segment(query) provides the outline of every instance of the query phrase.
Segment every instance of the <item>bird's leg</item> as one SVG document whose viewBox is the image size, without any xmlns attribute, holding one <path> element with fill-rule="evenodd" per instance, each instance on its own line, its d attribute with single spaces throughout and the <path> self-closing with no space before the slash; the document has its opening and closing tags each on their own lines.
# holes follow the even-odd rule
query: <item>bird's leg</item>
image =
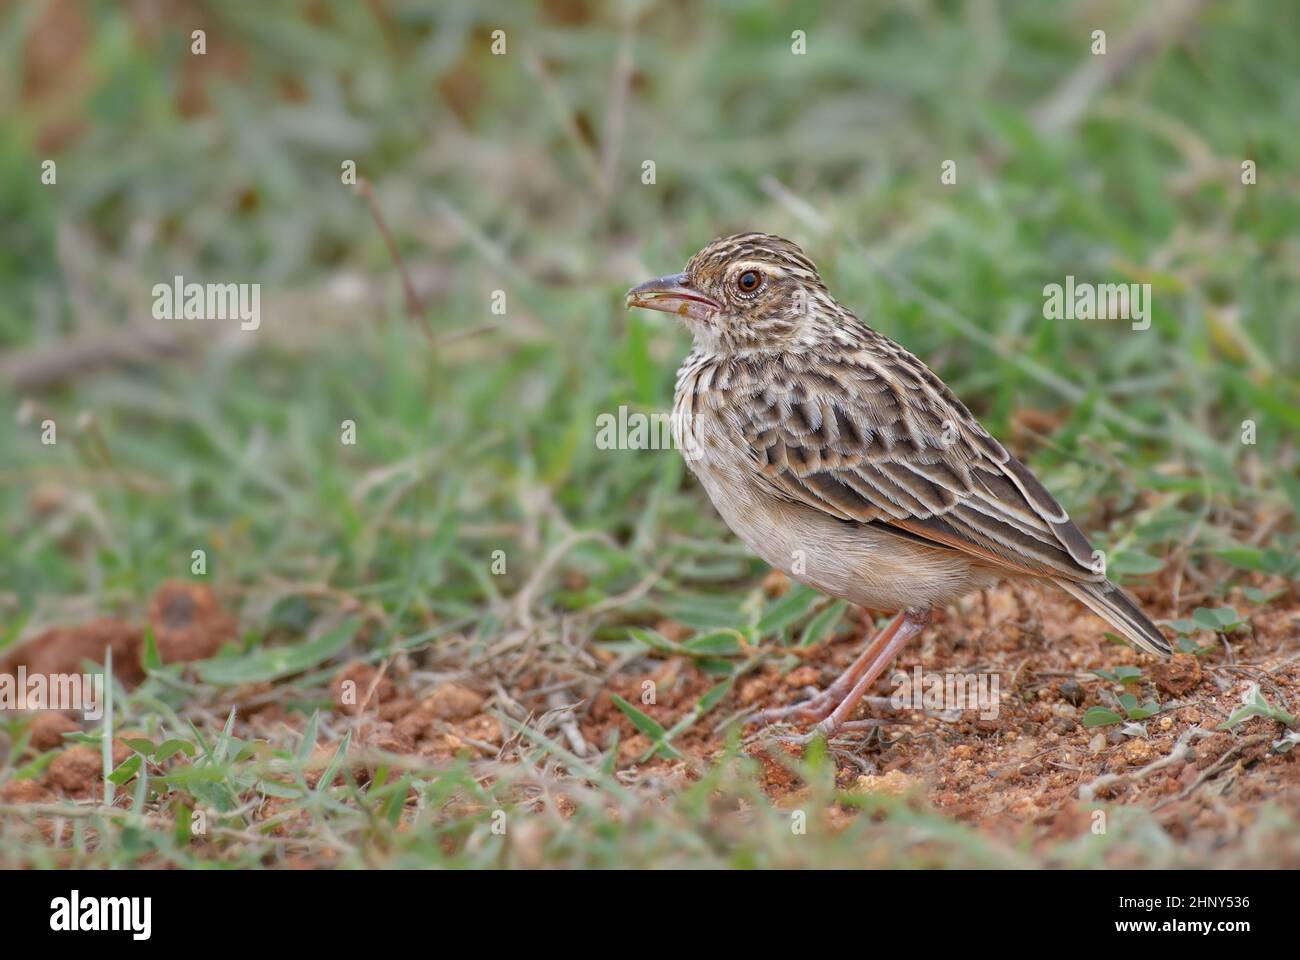
<svg viewBox="0 0 1300 960">
<path fill-rule="evenodd" d="M 862 674 L 869 668 L 897 631 L 906 614 L 903 610 L 881 631 L 847 669 L 829 686 L 808 700 L 783 707 L 764 710 L 757 715 L 756 722 L 767 723 L 790 717 L 807 722 L 820 721 L 827 717 L 834 709 L 854 688 Z"/>
<path fill-rule="evenodd" d="M 828 740 L 840 730 L 871 684 L 909 642 L 918 636 L 930 624 L 932 615 L 930 608 L 906 609 L 897 621 L 898 625 L 871 665 L 865 670 L 851 690 L 817 726 L 811 734 L 822 733 Z"/>
</svg>

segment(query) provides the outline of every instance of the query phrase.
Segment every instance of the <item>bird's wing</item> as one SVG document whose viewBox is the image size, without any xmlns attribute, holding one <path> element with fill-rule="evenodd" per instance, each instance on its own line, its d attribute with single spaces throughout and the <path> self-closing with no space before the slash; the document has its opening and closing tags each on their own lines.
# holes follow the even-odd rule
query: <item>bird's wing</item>
<svg viewBox="0 0 1300 960">
<path fill-rule="evenodd" d="M 1105 580 L 1087 538 L 1035 476 L 983 428 L 943 382 L 912 354 L 882 337 L 872 350 L 849 350 L 832 359 L 807 360 L 787 355 L 766 368 L 737 371 L 722 388 L 734 393 L 724 407 L 733 415 L 746 456 L 772 493 L 845 520 L 876 524 L 1020 573 L 1079 581 Z"/>
</svg>

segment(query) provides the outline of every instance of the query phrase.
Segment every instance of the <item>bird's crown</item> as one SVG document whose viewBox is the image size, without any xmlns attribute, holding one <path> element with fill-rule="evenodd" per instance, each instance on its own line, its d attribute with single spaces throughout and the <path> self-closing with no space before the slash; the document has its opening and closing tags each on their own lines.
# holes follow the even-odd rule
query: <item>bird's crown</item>
<svg viewBox="0 0 1300 960">
<path fill-rule="evenodd" d="M 729 267 L 750 261 L 755 264 L 774 267 L 795 279 L 821 286 L 822 282 L 816 266 L 795 242 L 776 235 L 754 232 L 724 236 L 711 242 L 689 259 L 686 269 L 687 275 L 694 280 L 715 279 L 726 272 Z"/>
</svg>

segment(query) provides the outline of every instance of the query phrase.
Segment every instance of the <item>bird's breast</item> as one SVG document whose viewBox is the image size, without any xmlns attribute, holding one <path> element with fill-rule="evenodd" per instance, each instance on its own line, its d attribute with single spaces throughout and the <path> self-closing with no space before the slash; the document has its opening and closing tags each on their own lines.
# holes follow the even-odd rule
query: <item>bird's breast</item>
<svg viewBox="0 0 1300 960">
<path fill-rule="evenodd" d="M 988 580 L 963 554 L 900 538 L 869 524 L 850 523 L 817 509 L 779 496 L 756 469 L 725 396 L 704 386 L 710 375 L 702 365 L 692 370 L 683 365 L 674 402 L 673 426 L 678 448 L 728 527 L 766 562 L 796 580 L 828 594 L 875 609 L 890 610 L 919 605 L 942 605 Z"/>
</svg>

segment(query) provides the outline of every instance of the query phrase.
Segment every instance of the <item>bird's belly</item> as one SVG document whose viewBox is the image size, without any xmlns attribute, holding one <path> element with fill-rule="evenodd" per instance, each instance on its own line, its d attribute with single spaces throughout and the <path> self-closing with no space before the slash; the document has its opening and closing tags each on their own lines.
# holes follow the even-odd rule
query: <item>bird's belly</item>
<svg viewBox="0 0 1300 960">
<path fill-rule="evenodd" d="M 934 548 L 886 533 L 868 525 L 840 521 L 810 507 L 774 498 L 741 470 L 731 471 L 706 457 L 690 465 L 728 526 L 766 562 L 796 580 L 828 594 L 876 610 L 895 610 L 908 607 L 941 606 L 994 579 L 960 554 L 943 548 Z"/>
</svg>

